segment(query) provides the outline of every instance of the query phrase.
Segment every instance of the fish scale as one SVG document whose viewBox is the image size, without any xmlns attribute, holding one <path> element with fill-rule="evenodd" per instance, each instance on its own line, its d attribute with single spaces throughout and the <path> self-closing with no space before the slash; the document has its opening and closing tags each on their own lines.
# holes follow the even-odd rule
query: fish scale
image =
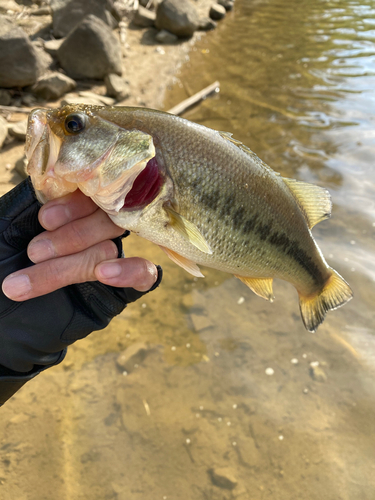
<svg viewBox="0 0 375 500">
<path fill-rule="evenodd" d="M 202 276 L 197 265 L 204 265 L 234 274 L 259 295 L 269 300 L 273 299 L 272 278 L 279 278 L 293 283 L 299 294 L 301 315 L 307 330 L 314 331 L 323 320 L 326 312 L 347 302 L 353 296 L 350 287 L 326 262 L 311 233 L 313 225 L 330 216 L 331 204 L 328 192 L 322 188 L 291 179 L 283 178 L 258 158 L 252 151 L 225 132 L 219 132 L 170 114 L 141 108 L 69 105 L 57 110 L 37 110 L 30 114 L 27 147 L 30 175 L 40 199 L 44 201 L 78 188 L 91 197 L 118 224 L 161 246 L 172 260 L 196 276 Z"/>
</svg>

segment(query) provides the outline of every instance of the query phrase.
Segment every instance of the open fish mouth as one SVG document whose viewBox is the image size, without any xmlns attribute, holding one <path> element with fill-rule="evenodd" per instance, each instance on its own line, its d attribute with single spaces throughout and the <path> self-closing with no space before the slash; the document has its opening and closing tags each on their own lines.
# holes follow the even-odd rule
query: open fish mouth
<svg viewBox="0 0 375 500">
<path fill-rule="evenodd" d="M 29 119 L 26 146 L 26 154 L 28 161 L 28 169 L 38 198 L 42 203 L 55 198 L 60 197 L 79 189 L 87 196 L 91 197 L 95 203 L 109 214 L 115 214 L 122 210 L 134 210 L 148 204 L 158 193 L 163 183 L 162 177 L 155 158 L 155 150 L 151 135 L 135 130 L 125 130 L 117 127 L 115 131 L 110 130 L 111 134 L 107 142 L 102 141 L 98 146 L 89 136 L 86 142 L 91 155 L 83 155 L 78 146 L 74 152 L 74 138 L 64 133 L 62 127 L 56 126 L 56 118 L 52 116 L 53 111 L 38 109 L 31 113 Z"/>
</svg>

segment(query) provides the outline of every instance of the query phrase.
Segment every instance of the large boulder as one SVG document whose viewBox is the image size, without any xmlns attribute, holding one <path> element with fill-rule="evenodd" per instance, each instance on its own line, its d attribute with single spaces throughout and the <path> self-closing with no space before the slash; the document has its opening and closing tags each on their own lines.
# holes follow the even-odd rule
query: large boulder
<svg viewBox="0 0 375 500">
<path fill-rule="evenodd" d="M 44 63 L 40 60 L 40 56 L 23 29 L 12 23 L 9 19 L 4 16 L 0 16 L 0 87 L 10 88 L 11 87 L 22 87 L 34 84 L 37 79 L 42 72 L 44 67 Z"/>
<path fill-rule="evenodd" d="M 160 30 L 166 30 L 182 38 L 192 36 L 194 32 L 198 29 L 199 23 L 199 16 L 193 4 L 188 0 L 164 0 L 158 5 L 155 25 Z"/>
<path fill-rule="evenodd" d="M 56 38 L 64 37 L 82 21 L 87 15 L 93 15 L 100 19 L 111 28 L 115 28 L 117 24 L 116 13 L 111 0 L 51 0 L 51 5 L 53 21 L 53 33 Z"/>
<path fill-rule="evenodd" d="M 63 69 L 73 78 L 79 78 L 102 79 L 108 74 L 113 73 L 121 75 L 122 71 L 121 56 L 121 46 L 118 38 L 114 35 L 109 27 L 102 20 L 90 14 L 86 19 L 81 22 L 74 30 L 70 32 L 57 52 L 58 59 Z"/>
</svg>

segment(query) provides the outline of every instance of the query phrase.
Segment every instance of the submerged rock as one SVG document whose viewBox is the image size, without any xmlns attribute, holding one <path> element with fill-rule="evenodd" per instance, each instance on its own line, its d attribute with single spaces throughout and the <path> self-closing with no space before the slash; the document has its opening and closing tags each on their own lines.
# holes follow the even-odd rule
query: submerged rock
<svg viewBox="0 0 375 500">
<path fill-rule="evenodd" d="M 226 11 L 229 11 L 233 9 L 234 4 L 234 0 L 217 0 L 217 3 L 225 8 Z"/>
<path fill-rule="evenodd" d="M 122 74 L 121 55 L 121 46 L 118 39 L 104 22 L 91 14 L 75 28 L 67 37 L 57 52 L 58 60 L 65 71 L 73 78 L 83 78 L 102 79 L 109 73 Z"/>
<path fill-rule="evenodd" d="M 166 30 L 180 37 L 190 37 L 198 29 L 199 21 L 199 16 L 193 4 L 188 0 L 163 0 L 158 6 L 156 14 L 156 27 L 160 30 Z"/>
<path fill-rule="evenodd" d="M 206 18 L 201 18 L 199 21 L 198 29 L 203 31 L 207 31 L 215 29 L 217 27 L 217 23 L 212 19 L 208 17 L 204 17 Z"/>
<path fill-rule="evenodd" d="M 236 478 L 232 469 L 228 467 L 221 468 L 213 468 L 208 471 L 210 477 L 213 484 L 221 488 L 231 490 L 235 488 L 238 482 Z"/>
<path fill-rule="evenodd" d="M 119 355 L 116 361 L 117 366 L 121 371 L 125 371 L 129 373 L 138 365 L 143 362 L 146 357 L 148 353 L 148 346 L 144 343 L 139 342 L 134 344 L 133 344 L 124 351 Z"/>
<path fill-rule="evenodd" d="M 53 72 L 40 78 L 33 88 L 33 92 L 38 96 L 46 100 L 55 100 L 59 98 L 63 95 L 72 90 L 76 87 L 76 83 L 73 79 L 61 73 L 57 72 Z"/>
<path fill-rule="evenodd" d="M 0 87 L 10 88 L 11 87 L 22 87 L 34 84 L 37 79 L 42 72 L 44 65 L 39 54 L 31 42 L 23 29 L 12 23 L 9 19 L 4 16 L 0 16 Z"/>
</svg>

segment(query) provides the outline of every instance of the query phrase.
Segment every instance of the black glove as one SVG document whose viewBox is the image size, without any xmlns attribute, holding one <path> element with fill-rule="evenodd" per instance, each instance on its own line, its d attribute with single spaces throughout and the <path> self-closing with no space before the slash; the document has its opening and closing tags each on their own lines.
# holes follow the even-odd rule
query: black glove
<svg viewBox="0 0 375 500">
<path fill-rule="evenodd" d="M 66 347 L 75 341 L 83 338 L 93 331 L 105 328 L 114 316 L 119 314 L 128 304 L 138 299 L 148 292 L 140 292 L 130 288 L 116 288 L 97 282 L 86 282 L 65 287 L 49 294 L 22 302 L 16 302 L 9 299 L 0 290 L 0 405 L 25 383 L 43 370 L 62 361 L 66 352 Z M 31 239 L 44 230 L 38 220 L 38 212 L 41 205 L 36 199 L 30 180 L 28 178 L 0 199 L 0 283 L 11 273 L 33 265 L 27 255 L 27 246 Z M 149 291 L 153 290 L 161 283 L 162 271 L 158 265 L 158 279 Z M 120 257 L 122 253 L 121 238 L 115 238 L 115 242 L 118 247 Z"/>
</svg>

